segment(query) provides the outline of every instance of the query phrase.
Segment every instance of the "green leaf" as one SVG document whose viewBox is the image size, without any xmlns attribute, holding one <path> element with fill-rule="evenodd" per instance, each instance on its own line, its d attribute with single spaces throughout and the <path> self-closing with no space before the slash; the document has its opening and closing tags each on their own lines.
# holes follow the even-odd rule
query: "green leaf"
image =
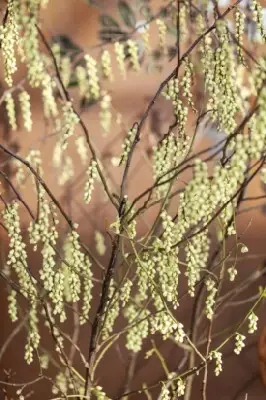
<svg viewBox="0 0 266 400">
<path fill-rule="evenodd" d="M 104 14 L 100 16 L 100 21 L 102 26 L 106 28 L 113 29 L 119 29 L 119 23 L 110 16 L 106 14 Z"/>
<path fill-rule="evenodd" d="M 168 24 L 170 25 L 167 25 L 167 32 L 168 32 L 175 37 L 177 36 L 177 30 L 176 26 L 172 25 Z"/>
<path fill-rule="evenodd" d="M 110 29 L 101 29 L 99 32 L 99 33 L 101 40 L 105 41 L 105 42 L 125 40 L 127 33 L 120 30 Z"/>
<path fill-rule="evenodd" d="M 99 3 L 98 0 L 87 0 L 87 2 L 88 4 L 93 6 L 94 7 L 98 9 L 102 9 L 103 8 L 102 4 Z"/>
<path fill-rule="evenodd" d="M 75 79 L 74 79 L 70 81 L 68 85 L 69 89 L 71 87 L 77 87 L 78 85 L 78 81 Z"/>
<path fill-rule="evenodd" d="M 73 53 L 73 52 L 77 53 L 81 52 L 81 48 L 75 43 L 73 42 L 71 38 L 66 35 L 62 34 L 63 35 L 58 35 L 53 37 L 52 39 L 52 43 L 56 43 L 60 45 L 60 49 L 61 55 L 64 55 L 69 52 Z"/>
<path fill-rule="evenodd" d="M 134 12 L 127 2 L 122 0 L 120 0 L 118 3 L 118 7 L 120 14 L 121 17 L 126 26 L 130 27 L 130 28 L 134 29 L 136 25 L 136 17 Z"/>
<path fill-rule="evenodd" d="M 151 7 L 144 6 L 142 8 L 141 6 L 140 13 L 140 14 L 148 20 L 148 19 L 152 18 L 152 12 L 150 8 Z"/>
</svg>

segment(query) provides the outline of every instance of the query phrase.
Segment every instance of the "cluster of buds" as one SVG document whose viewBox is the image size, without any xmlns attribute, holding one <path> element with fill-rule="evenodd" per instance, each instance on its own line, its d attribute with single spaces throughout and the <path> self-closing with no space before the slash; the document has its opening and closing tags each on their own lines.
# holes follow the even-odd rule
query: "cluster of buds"
<svg viewBox="0 0 266 400">
<path fill-rule="evenodd" d="M 92 194 L 94 187 L 95 180 L 97 176 L 97 163 L 93 158 L 90 163 L 88 168 L 87 173 L 88 178 L 85 185 L 84 194 L 84 199 L 87 204 L 90 202 Z"/>
<path fill-rule="evenodd" d="M 162 50 L 165 55 L 167 51 L 166 43 L 166 39 L 167 27 L 165 23 L 162 19 L 157 19 L 156 22 L 158 27 L 159 35 L 159 41 L 160 47 Z"/>
<path fill-rule="evenodd" d="M 119 165 L 125 164 L 127 160 L 130 150 L 132 146 L 138 130 L 138 126 L 136 125 L 134 125 L 132 129 L 129 130 L 127 136 L 124 141 L 122 145 L 122 147 L 123 151 L 121 156 L 120 159 Z"/>
<path fill-rule="evenodd" d="M 125 58 L 125 47 L 123 43 L 117 42 L 116 42 L 114 46 L 116 55 L 116 57 L 119 69 L 124 79 L 126 78 Z"/>
<path fill-rule="evenodd" d="M 10 92 L 7 92 L 5 96 L 5 100 L 7 115 L 9 123 L 10 126 L 12 130 L 17 130 L 16 115 L 15 107 L 15 103 L 13 98 Z"/>
<path fill-rule="evenodd" d="M 86 63 L 88 79 L 88 91 L 89 95 L 93 100 L 97 100 L 100 96 L 100 90 L 98 74 L 97 67 L 97 63 L 93 57 L 89 55 L 85 55 L 84 60 L 85 58 Z"/>
<path fill-rule="evenodd" d="M 132 67 L 134 71 L 138 72 L 140 69 L 139 58 L 138 51 L 139 51 L 137 42 L 130 39 L 127 42 L 129 57 L 130 55 L 130 62 Z"/>
<path fill-rule="evenodd" d="M 101 63 L 103 75 L 105 78 L 111 81 L 113 80 L 112 66 L 110 53 L 109 52 L 108 50 L 104 50 L 101 56 Z"/>
<path fill-rule="evenodd" d="M 30 95 L 24 89 L 19 95 L 19 99 L 21 107 L 23 122 L 25 128 L 29 133 L 32 129 L 32 123 L 31 112 Z"/>
<path fill-rule="evenodd" d="M 263 12 L 262 7 L 258 2 L 257 0 L 252 0 L 250 8 L 252 9 L 254 19 L 257 24 L 258 29 L 262 39 L 264 41 L 266 40 L 266 36 L 264 28 L 263 17 Z"/>
<path fill-rule="evenodd" d="M 99 112 L 100 121 L 101 125 L 104 130 L 105 133 L 108 133 L 110 130 L 112 118 L 111 107 L 111 96 L 105 91 L 103 91 L 102 94 L 102 98 L 100 104 L 100 114 Z"/>
<path fill-rule="evenodd" d="M 245 15 L 238 7 L 236 10 L 235 16 L 236 34 L 236 38 L 238 43 L 237 48 L 237 53 L 239 62 L 243 65 L 245 64 L 244 61 L 242 45 L 243 47 L 243 37 L 245 26 Z"/>
</svg>

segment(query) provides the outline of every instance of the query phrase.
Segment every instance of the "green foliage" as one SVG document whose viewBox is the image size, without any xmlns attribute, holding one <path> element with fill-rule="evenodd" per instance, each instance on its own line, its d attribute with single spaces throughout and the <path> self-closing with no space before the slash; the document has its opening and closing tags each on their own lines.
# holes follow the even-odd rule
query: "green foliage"
<svg viewBox="0 0 266 400">
<path fill-rule="evenodd" d="M 122 20 L 127 27 L 134 29 L 136 25 L 136 17 L 134 12 L 128 3 L 129 2 L 127 2 L 123 0 L 119 0 L 118 3 L 118 9 Z"/>
</svg>

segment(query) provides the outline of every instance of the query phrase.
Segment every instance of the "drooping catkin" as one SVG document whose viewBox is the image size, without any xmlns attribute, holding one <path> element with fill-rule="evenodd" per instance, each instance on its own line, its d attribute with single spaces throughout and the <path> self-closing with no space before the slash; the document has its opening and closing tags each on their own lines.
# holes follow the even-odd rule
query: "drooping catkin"
<svg viewBox="0 0 266 400">
<path fill-rule="evenodd" d="M 26 130 L 29 132 L 32 130 L 32 122 L 31 109 L 30 96 L 28 92 L 24 90 L 19 94 L 19 101 L 20 103 L 22 116 L 23 120 L 23 124 Z"/>
<path fill-rule="evenodd" d="M 125 48 L 124 44 L 119 42 L 115 42 L 114 47 L 115 49 L 116 57 L 119 69 L 124 79 L 126 78 L 126 74 L 125 59 Z"/>
<path fill-rule="evenodd" d="M 10 126 L 12 130 L 17 130 L 16 113 L 15 107 L 15 103 L 13 98 L 10 92 L 8 92 L 5 96 L 5 102 L 8 120 Z"/>
</svg>

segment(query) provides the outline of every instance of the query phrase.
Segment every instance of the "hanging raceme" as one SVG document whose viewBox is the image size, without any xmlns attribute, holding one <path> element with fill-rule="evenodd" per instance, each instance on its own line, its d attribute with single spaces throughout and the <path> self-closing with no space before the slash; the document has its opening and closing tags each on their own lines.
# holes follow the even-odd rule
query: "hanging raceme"
<svg viewBox="0 0 266 400">
<path fill-rule="evenodd" d="M 58 109 L 57 104 L 55 98 L 54 91 L 55 87 L 55 83 L 52 79 L 48 73 L 44 73 L 42 79 L 41 86 L 42 84 L 42 94 L 44 109 L 44 114 L 46 118 L 52 117 L 56 117 L 58 114 Z"/>
<path fill-rule="evenodd" d="M 114 325 L 117 318 L 120 312 L 120 302 L 119 293 L 115 288 L 114 282 L 112 279 L 110 284 L 109 291 L 109 299 L 107 303 L 104 311 L 106 315 L 104 325 L 102 329 L 102 336 L 103 340 L 106 340 L 111 334 L 114 328 Z"/>
<path fill-rule="evenodd" d="M 120 155 L 120 160 L 119 164 L 120 166 L 126 163 L 130 150 L 132 146 L 138 130 L 138 126 L 134 124 L 133 128 L 128 131 L 127 136 L 122 144 L 122 147 L 123 151 L 121 157 Z"/>
<path fill-rule="evenodd" d="M 93 282 L 92 265 L 90 261 L 89 257 L 84 255 L 83 261 L 82 278 L 82 303 L 80 319 L 80 323 L 81 325 L 87 323 L 89 319 L 89 314 L 91 307 L 91 303 L 93 298 L 92 296 Z"/>
<path fill-rule="evenodd" d="M 12 268 L 16 272 L 18 279 L 20 291 L 29 301 L 30 305 L 28 333 L 26 346 L 25 349 L 25 359 L 28 364 L 32 363 L 33 359 L 33 352 L 38 348 L 40 339 L 38 325 L 37 302 L 37 295 L 36 280 L 30 274 L 27 262 L 27 255 L 20 228 L 20 221 L 18 211 L 18 203 L 14 202 L 13 204 L 9 204 L 2 214 L 10 238 L 9 249 L 10 247 L 7 263 L 11 273 Z M 17 318 L 17 302 L 16 297 L 11 291 L 9 298 L 9 314 L 13 322 L 15 322 Z"/>
<path fill-rule="evenodd" d="M 171 400 L 171 394 L 170 389 L 168 389 L 165 385 L 164 383 L 162 389 L 160 393 L 160 398 L 163 400 Z"/>
<path fill-rule="evenodd" d="M 149 254 L 148 252 L 143 254 L 143 256 L 141 260 L 137 260 L 136 265 L 137 263 L 137 268 L 136 272 L 138 277 L 137 282 L 138 287 L 139 297 L 142 301 L 146 299 L 147 299 L 150 294 L 150 292 L 153 288 L 153 283 L 156 273 L 155 265 L 155 261 L 150 253 Z"/>
<path fill-rule="evenodd" d="M 56 135 L 60 135 L 60 138 L 56 143 L 53 150 L 52 162 L 54 167 L 59 168 L 61 165 L 63 161 L 63 156 L 64 152 L 62 144 L 62 123 L 61 119 L 57 118 L 55 121 L 54 126 L 54 134 Z"/>
<path fill-rule="evenodd" d="M 92 159 L 88 167 L 87 172 L 88 179 L 87 179 L 84 190 L 84 202 L 88 204 L 91 200 L 93 189 L 94 191 L 95 180 L 97 176 L 97 162 L 93 159 Z"/>
<path fill-rule="evenodd" d="M 93 57 L 87 54 L 84 57 L 86 64 L 87 73 L 88 81 L 88 93 L 89 97 L 93 100 L 95 100 L 99 99 L 100 95 L 100 90 L 98 74 L 97 62 L 96 61 Z"/>
<path fill-rule="evenodd" d="M 50 240 L 51 231 L 55 231 L 55 227 L 53 225 L 50 231 L 50 220 L 51 210 L 48 201 L 45 196 L 45 192 L 43 188 L 39 186 L 39 194 L 38 192 L 39 200 L 39 210 L 38 217 L 37 221 L 32 221 L 29 226 L 30 243 L 34 245 L 34 251 L 38 250 L 37 249 L 38 242 L 44 243 Z"/>
<path fill-rule="evenodd" d="M 107 249 L 105 243 L 104 236 L 101 232 L 97 231 L 95 231 L 95 237 L 96 249 L 99 255 L 102 256 L 104 255 Z"/>
<path fill-rule="evenodd" d="M 116 220 L 110 226 L 111 230 L 112 228 L 116 234 L 124 233 L 125 231 L 129 239 L 134 239 L 136 235 L 136 220 L 132 219 L 134 215 L 134 208 L 132 208 L 132 206 L 130 210 L 130 202 L 128 200 L 127 194 L 125 197 L 124 195 L 124 209 L 125 215 L 122 220 L 123 224 L 121 226 L 121 220 L 117 214 L 117 216 Z"/>
<path fill-rule="evenodd" d="M 32 128 L 32 122 L 31 109 L 30 96 L 27 91 L 23 90 L 19 95 L 19 98 L 21 109 L 22 114 L 23 122 L 25 129 L 29 132 L 31 132 Z"/>
<path fill-rule="evenodd" d="M 220 375 L 220 372 L 221 374 L 223 368 L 222 367 L 223 364 L 222 359 L 222 353 L 218 351 L 212 351 L 210 354 L 210 359 L 213 360 L 211 359 L 215 360 L 215 368 L 214 372 L 216 376 Z"/>
<path fill-rule="evenodd" d="M 111 101 L 111 96 L 108 92 L 104 91 L 102 91 L 101 99 L 100 104 L 100 111 L 99 115 L 100 119 L 100 123 L 105 133 L 105 134 L 109 133 L 111 125 L 112 120 Z"/>
<path fill-rule="evenodd" d="M 245 26 L 245 16 L 244 12 L 241 11 L 239 7 L 236 9 L 235 18 L 236 31 L 237 47 L 237 51 L 239 63 L 240 63 L 243 65 L 245 65 L 243 53 L 243 38 Z"/>
<path fill-rule="evenodd" d="M 157 19 L 156 22 L 158 27 L 159 43 L 160 47 L 163 52 L 163 54 L 167 54 L 166 39 L 167 27 L 165 23 L 162 19 Z"/>
<path fill-rule="evenodd" d="M 179 378 L 177 381 L 177 397 L 180 397 L 185 395 L 186 383 L 182 378 Z"/>
<path fill-rule="evenodd" d="M 31 303 L 31 308 L 29 314 L 28 330 L 27 341 L 25 348 L 25 361 L 29 364 L 33 363 L 33 358 L 34 352 L 38 349 L 40 341 L 40 337 L 38 325 L 39 325 L 38 310 L 37 305 L 37 301 L 35 298 Z"/>
<path fill-rule="evenodd" d="M 77 241 L 77 233 L 69 233 L 66 238 L 63 248 L 64 252 L 64 259 L 66 262 L 66 264 L 61 264 L 62 274 L 64 277 L 64 282 L 65 294 L 63 289 L 63 295 L 65 295 L 68 302 L 75 302 L 79 300 L 79 296 L 81 289 L 80 274 L 80 268 L 79 270 L 80 265 L 75 265 L 73 262 L 72 254 L 75 253 L 77 260 L 81 260 L 81 255 L 79 249 L 79 245 Z"/>
<path fill-rule="evenodd" d="M 86 140 L 84 136 L 78 136 L 75 140 L 75 142 L 78 155 L 79 153 L 80 159 L 83 165 L 86 165 L 88 160 L 88 151 L 86 143 Z"/>
<path fill-rule="evenodd" d="M 180 40 L 184 41 L 187 39 L 188 35 L 187 16 L 188 11 L 187 8 L 187 2 L 183 2 L 180 4 L 179 19 L 179 28 Z"/>
<path fill-rule="evenodd" d="M 64 155 L 62 159 L 62 162 L 60 166 L 61 167 L 58 178 L 58 182 L 59 186 L 63 186 L 68 182 L 74 177 L 74 165 L 71 157 L 67 155 Z"/>
<path fill-rule="evenodd" d="M 176 308 L 178 305 L 178 281 L 180 273 L 179 263 L 178 256 L 178 247 L 174 248 L 173 246 L 176 241 L 176 227 L 170 215 L 169 216 L 165 210 L 161 214 L 163 233 L 161 239 L 157 238 L 154 243 L 154 252 L 152 257 L 155 264 L 155 269 L 157 272 L 160 285 L 160 289 L 164 298 Z M 160 247 L 161 251 L 158 251 Z"/>
<path fill-rule="evenodd" d="M 71 102 L 67 102 L 63 105 L 62 110 L 62 125 L 61 130 L 62 128 L 61 145 L 63 150 L 67 149 L 68 143 L 68 139 L 72 136 L 74 135 L 75 128 L 79 121 L 79 118 L 75 112 L 74 113 L 73 107 Z"/>
<path fill-rule="evenodd" d="M 122 307 L 126 307 L 124 306 L 129 302 L 132 289 L 133 283 L 130 279 L 126 279 L 123 285 L 120 290 L 120 294 L 119 295 Z"/>
<path fill-rule="evenodd" d="M 110 52 L 108 50 L 104 50 L 102 53 L 101 58 L 101 63 L 102 71 L 104 78 L 109 79 L 107 80 L 113 81 L 112 64 Z"/>
<path fill-rule="evenodd" d="M 52 44 L 51 49 L 55 58 L 57 64 L 60 69 L 61 61 L 61 49 L 59 43 L 53 43 L 53 46 Z M 52 65 L 52 61 L 50 57 L 47 57 L 47 62 L 50 67 Z"/>
<path fill-rule="evenodd" d="M 205 83 L 205 85 L 208 90 L 210 94 L 214 92 L 214 78 L 215 62 L 213 52 L 213 40 L 211 34 L 207 34 L 203 39 L 199 47 L 199 52 L 201 56 L 200 58 L 202 69 L 204 73 Z"/>
<path fill-rule="evenodd" d="M 252 0 L 251 3 L 250 7 L 253 13 L 253 17 L 257 25 L 258 30 L 260 34 L 262 40 L 265 41 L 266 37 L 263 20 L 263 13 L 261 4 L 256 0 Z"/>
<path fill-rule="evenodd" d="M 189 147 L 189 137 L 181 135 L 176 135 L 171 131 L 158 145 L 154 147 L 153 152 L 153 170 L 154 180 L 166 181 L 168 180 L 169 182 L 162 185 L 161 184 L 157 187 L 157 191 L 158 197 L 164 196 L 167 192 L 171 184 L 170 180 L 174 175 L 175 171 L 169 172 L 172 169 L 178 165 L 182 161 L 186 154 Z"/>
<path fill-rule="evenodd" d="M 61 265 L 54 274 L 53 285 L 52 295 L 51 295 L 54 307 L 53 312 L 54 315 L 59 315 L 60 319 L 60 322 L 63 323 L 67 318 L 65 310 L 65 306 L 64 302 L 65 298 L 65 292 L 64 294 L 66 284 L 65 283 L 66 277 L 66 273 L 62 265 Z"/>
<path fill-rule="evenodd" d="M 38 173 L 39 175 L 43 175 L 43 170 L 42 166 L 41 155 L 40 151 L 36 149 L 31 149 L 25 159 Z M 20 162 L 19 160 L 15 159 L 13 162 L 16 169 L 15 179 L 19 187 L 22 187 L 25 183 L 28 176 L 28 171 L 25 166 L 25 165 Z M 35 178 L 31 175 L 31 179 L 34 185 L 34 188 L 36 188 L 36 184 Z"/>
<path fill-rule="evenodd" d="M 36 171 L 37 171 L 40 176 L 42 176 L 44 172 L 42 166 L 42 164 L 41 153 L 39 149 L 31 149 L 28 154 L 26 158 L 26 162 L 27 160 Z M 35 179 L 36 178 L 32 177 L 33 182 L 35 183 Z"/>
<path fill-rule="evenodd" d="M 175 79 L 171 79 L 167 85 L 166 90 L 163 94 L 166 98 L 172 102 L 174 111 L 174 114 L 176 118 L 176 124 L 178 128 L 178 132 L 181 134 L 185 134 L 185 126 L 187 121 L 188 111 L 188 107 L 184 106 L 182 101 L 180 98 L 180 93 L 179 82 L 178 78 L 173 78 Z M 182 85 L 184 88 L 184 96 L 187 96 L 190 104 L 192 105 L 191 97 L 190 93 L 191 75 L 191 71 L 190 66 L 187 70 L 187 74 L 189 77 L 184 76 L 182 81 Z"/>
<path fill-rule="evenodd" d="M 10 317 L 11 322 L 15 322 L 18 320 L 18 316 L 17 299 L 17 294 L 15 290 L 11 290 L 7 298 L 8 302 L 8 313 Z"/>
<path fill-rule="evenodd" d="M 203 14 L 198 14 L 196 17 L 196 31 L 198 35 L 202 35 L 206 27 L 205 21 L 202 15 Z M 201 42 L 203 44 L 204 42 L 204 38 Z M 200 48 L 202 46 L 201 44 Z M 207 35 L 206 36 L 207 38 Z"/>
<path fill-rule="evenodd" d="M 201 278 L 203 269 L 206 268 L 208 259 L 210 246 L 210 242 L 208 238 L 208 231 L 202 233 L 195 236 L 189 240 L 185 248 L 187 266 L 185 274 L 188 278 L 188 282 L 189 294 L 193 297 L 195 296 L 196 286 L 197 282 L 199 282 Z M 210 279 L 206 281 L 206 286 L 209 293 L 209 296 L 206 302 L 206 313 L 209 320 L 212 315 L 212 308 L 214 304 L 215 286 L 215 282 Z"/>
<path fill-rule="evenodd" d="M 71 61 L 70 57 L 66 56 L 65 56 L 63 57 L 62 57 L 60 65 L 60 71 L 62 79 L 62 81 L 65 87 L 69 87 L 68 86 L 70 82 L 72 70 L 71 72 Z"/>
<path fill-rule="evenodd" d="M 154 305 L 158 313 L 151 316 L 150 321 L 150 330 L 151 334 L 155 334 L 157 332 L 161 334 L 163 339 L 166 340 L 173 336 L 175 341 L 179 343 L 183 343 L 185 339 L 184 327 L 182 323 L 178 322 L 168 310 L 163 309 L 163 303 L 159 295 L 154 296 Z"/>
<path fill-rule="evenodd" d="M 2 212 L 3 219 L 8 232 L 8 235 L 10 239 L 9 244 L 9 250 L 8 257 L 6 262 L 9 275 L 13 269 L 17 276 L 20 289 L 21 293 L 27 298 L 29 297 L 31 293 L 37 292 L 34 286 L 35 281 L 30 275 L 28 268 L 27 253 L 25 249 L 26 247 L 25 242 L 24 244 L 20 226 L 19 207 L 18 202 L 13 202 L 8 205 Z M 15 299 L 12 295 L 12 306 L 14 309 L 14 303 Z"/>
<path fill-rule="evenodd" d="M 210 278 L 205 281 L 207 292 L 208 292 L 206 302 L 206 309 L 205 311 L 207 318 L 211 320 L 213 318 L 214 314 L 214 308 L 216 300 L 216 296 L 218 289 L 217 289 L 215 281 L 212 279 Z"/>
<path fill-rule="evenodd" d="M 98 385 L 94 387 L 93 386 L 92 391 L 95 396 L 97 400 L 111 400 L 106 394 L 103 390 L 104 389 L 100 386 Z"/>
<path fill-rule="evenodd" d="M 133 40 L 129 39 L 127 42 L 129 57 L 130 55 L 130 62 L 131 66 L 135 72 L 138 72 L 140 70 L 139 57 L 139 50 L 137 42 Z"/>
<path fill-rule="evenodd" d="M 194 108 L 194 104 L 192 98 L 191 86 L 192 84 L 193 66 L 192 62 L 191 62 L 186 58 L 184 61 L 185 66 L 184 68 L 184 72 L 180 85 L 183 89 L 183 96 L 186 97 L 190 106 L 190 107 Z"/>
<path fill-rule="evenodd" d="M 134 323 L 133 324 L 132 328 L 127 332 L 126 337 L 126 348 L 137 354 L 142 348 L 143 343 L 144 339 L 148 337 L 149 331 L 149 325 L 148 318 L 146 319 L 144 318 L 149 316 L 149 311 L 141 306 L 141 303 L 137 307 L 138 302 L 138 298 L 135 298 L 136 302 L 129 305 L 124 309 L 124 315 L 130 325 L 130 323 Z"/>
<path fill-rule="evenodd" d="M 244 342 L 246 338 L 246 336 L 237 332 L 235 336 L 235 346 L 234 350 L 235 354 L 239 355 L 242 350 L 245 346 L 245 344 Z"/>
<path fill-rule="evenodd" d="M 16 113 L 15 107 L 15 103 L 13 98 L 10 92 L 8 92 L 5 96 L 5 102 L 7 115 L 9 124 L 12 130 L 17 130 Z"/>
<path fill-rule="evenodd" d="M 252 334 L 257 331 L 258 327 L 257 325 L 258 321 L 258 318 L 256 314 L 252 311 L 249 316 L 248 318 L 249 322 L 248 331 L 249 334 Z"/>
<path fill-rule="evenodd" d="M 40 365 L 42 369 L 47 370 L 49 366 L 49 358 L 48 354 L 44 353 L 39 356 Z"/>
<path fill-rule="evenodd" d="M 128 236 L 130 239 L 134 239 L 135 238 L 137 233 L 136 230 L 136 220 L 132 218 L 135 212 L 134 207 L 129 210 L 130 206 L 131 206 L 129 201 L 127 195 L 124 197 L 125 203 L 124 208 L 126 216 L 123 220 L 123 228 L 126 232 Z M 117 223 L 118 232 L 120 232 L 120 228 L 119 230 L 120 224 L 120 220 L 118 224 Z"/>
<path fill-rule="evenodd" d="M 22 13 L 21 18 L 21 22 L 23 29 L 23 34 L 20 40 L 20 44 L 21 48 L 20 54 L 23 56 L 22 61 L 26 63 L 29 83 L 32 87 L 38 87 L 43 85 L 43 91 L 46 92 L 46 85 L 51 85 L 47 76 L 45 72 L 45 67 L 43 59 L 39 48 L 38 31 L 36 26 L 37 22 L 37 16 L 33 14 L 29 15 L 24 13 L 23 7 L 20 11 Z M 45 85 L 43 79 L 45 79 Z"/>
<path fill-rule="evenodd" d="M 57 313 L 58 301 L 60 300 L 58 297 L 58 288 L 55 284 L 56 264 L 56 254 L 55 247 L 57 243 L 58 233 L 56 229 L 56 225 L 58 222 L 56 218 L 55 211 L 51 209 L 48 201 L 45 197 L 44 189 L 40 186 L 39 191 L 39 212 L 38 219 L 30 223 L 29 229 L 30 243 L 34 245 L 34 250 L 36 251 L 39 244 L 41 247 L 41 252 L 43 259 L 42 267 L 39 273 L 43 284 L 44 289 L 48 292 L 51 299 L 55 307 L 52 313 Z M 54 222 L 50 223 L 53 215 Z"/>
<path fill-rule="evenodd" d="M 150 36 L 150 28 L 149 24 L 146 24 L 143 28 L 142 32 L 141 33 L 141 37 L 143 41 L 144 45 L 144 49 L 147 55 L 150 55 L 151 51 Z"/>
<path fill-rule="evenodd" d="M 77 79 L 78 89 L 79 87 L 79 92 L 81 97 L 85 96 L 89 98 L 89 81 L 87 76 L 87 72 L 85 68 L 79 65 L 78 65 L 75 70 L 75 75 Z"/>
<path fill-rule="evenodd" d="M 59 394 L 66 395 L 66 394 L 68 390 L 68 379 L 67 374 L 63 372 L 59 372 L 56 376 L 55 379 L 55 383 L 52 388 L 52 393 L 56 395 Z"/>
<path fill-rule="evenodd" d="M 17 69 L 17 62 L 15 52 L 15 47 L 17 46 L 19 34 L 18 23 L 18 15 L 15 14 L 19 11 L 16 6 L 16 2 L 12 0 L 8 0 L 7 3 L 8 15 L 7 20 L 5 24 L 0 26 L 0 37 L 2 54 L 4 65 L 5 80 L 8 86 L 11 87 L 13 83 L 13 75 Z"/>
<path fill-rule="evenodd" d="M 265 167 L 261 169 L 261 173 L 260 176 L 262 183 L 266 185 L 266 167 Z"/>
<path fill-rule="evenodd" d="M 254 125 L 255 123 L 254 129 L 251 130 L 251 136 L 249 140 L 246 145 L 246 150 L 249 156 L 259 159 L 260 156 L 265 148 L 266 142 L 266 132 L 264 128 L 266 119 L 266 90 L 263 86 L 259 94 L 258 103 L 260 107 L 257 118 L 255 120 Z"/>
<path fill-rule="evenodd" d="M 78 115 L 76 114 L 70 101 L 68 101 L 63 104 L 62 109 L 62 117 L 55 120 L 55 131 L 60 137 L 54 148 L 53 155 L 53 163 L 56 168 L 60 168 L 58 179 L 58 185 L 63 186 L 68 182 L 69 182 L 74 175 L 74 165 L 71 157 L 65 154 L 67 148 L 69 144 L 69 139 L 75 134 L 75 129 L 79 121 Z M 84 151 L 82 157 L 85 157 Z"/>
<path fill-rule="evenodd" d="M 213 120 L 217 120 L 220 129 L 225 131 L 226 134 L 231 134 L 236 126 L 236 113 L 239 109 L 238 105 L 239 101 L 235 83 L 236 63 L 233 46 L 229 39 L 229 35 L 227 25 L 224 21 L 220 21 L 217 24 L 217 33 L 219 40 L 219 45 L 212 57 L 213 57 L 212 63 L 214 67 L 213 74 L 209 71 L 208 82 L 208 87 L 210 98 L 208 102 L 207 109 L 211 111 Z"/>
<path fill-rule="evenodd" d="M 197 158 L 194 163 L 194 167 L 193 171 L 194 175 L 193 177 L 186 186 L 184 191 L 180 195 L 180 201 L 178 209 L 178 214 L 179 216 L 177 224 L 177 233 L 176 238 L 178 242 L 183 238 L 185 233 L 189 229 L 204 221 L 208 221 L 212 214 L 214 208 L 211 202 L 210 195 L 210 183 L 208 173 L 208 165 Z"/>
<path fill-rule="evenodd" d="M 26 179 L 25 166 L 21 164 L 22 163 L 18 160 L 13 160 L 13 164 L 16 170 L 15 175 L 15 180 L 18 186 L 18 187 L 22 187 L 24 184 Z"/>
<path fill-rule="evenodd" d="M 119 42 L 115 42 L 114 47 L 116 55 L 118 66 L 124 80 L 126 78 L 126 74 L 125 57 L 125 48 L 124 44 Z"/>
<path fill-rule="evenodd" d="M 82 307 L 80 317 L 80 323 L 83 324 L 87 321 L 90 309 L 92 296 L 91 292 L 93 287 L 91 267 L 90 259 L 81 251 L 81 247 L 79 241 L 79 235 L 77 231 L 73 230 L 68 234 L 64 244 L 64 258 L 66 262 L 66 266 L 64 268 L 65 282 L 65 286 L 68 290 L 69 301 L 76 302 L 82 299 Z"/>
</svg>

